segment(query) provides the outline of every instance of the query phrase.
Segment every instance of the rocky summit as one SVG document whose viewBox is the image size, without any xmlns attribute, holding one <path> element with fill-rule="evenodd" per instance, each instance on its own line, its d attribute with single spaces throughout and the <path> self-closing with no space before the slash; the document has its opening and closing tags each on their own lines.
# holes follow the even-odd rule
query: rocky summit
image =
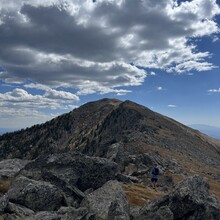
<svg viewBox="0 0 220 220">
<path fill-rule="evenodd" d="M 55 118 L 48 122 L 15 132 L 3 134 L 0 139 L 0 219 L 11 220 L 15 219 L 46 220 L 130 220 L 169 220 L 173 219 L 184 220 L 220 220 L 220 142 L 182 124 L 172 119 L 152 111 L 145 107 L 130 101 L 122 101 L 114 99 L 104 99 L 88 103 L 68 113 Z M 155 161 L 159 166 L 158 186 L 156 191 L 151 187 L 151 171 Z"/>
</svg>

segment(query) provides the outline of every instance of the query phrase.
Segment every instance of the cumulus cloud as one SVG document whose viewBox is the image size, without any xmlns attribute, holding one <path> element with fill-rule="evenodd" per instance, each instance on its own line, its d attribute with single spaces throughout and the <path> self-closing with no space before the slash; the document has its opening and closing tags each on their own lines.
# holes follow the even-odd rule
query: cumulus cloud
<svg viewBox="0 0 220 220">
<path fill-rule="evenodd" d="M 40 84 L 36 84 L 32 83 L 30 84 L 26 84 L 25 87 L 28 88 L 36 89 L 46 91 L 44 95 L 43 96 L 43 97 L 51 99 L 57 99 L 66 100 L 75 101 L 79 101 L 79 97 L 76 95 L 69 92 L 54 90 L 56 89 L 51 89 L 50 87 Z"/>
<path fill-rule="evenodd" d="M 212 55 L 208 52 L 202 52 L 196 51 L 196 45 L 189 43 L 189 39 L 217 34 L 219 30 L 214 18 L 220 11 L 218 6 L 214 0 L 199 0 L 185 1 L 179 4 L 173 0 L 166 1 L 132 0 L 121 1 L 111 0 L 105 0 L 93 2 L 88 0 L 76 1 L 68 0 L 64 1 L 58 0 L 41 1 L 35 0 L 26 1 L 22 0 L 15 1 L 9 0 L 3 0 L 0 4 L 1 15 L 0 36 L 0 64 L 7 70 L 0 77 L 8 82 L 31 79 L 36 82 L 48 85 L 64 84 L 70 87 L 81 88 L 84 80 L 99 83 L 103 86 L 113 90 L 122 86 L 140 85 L 144 80 L 146 73 L 133 66 L 140 66 L 144 68 L 157 68 L 172 72 L 180 72 L 193 70 L 202 71 L 211 69 L 216 66 L 208 62 L 207 58 Z"/>
<path fill-rule="evenodd" d="M 45 1 L 35 0 L 0 0 L 0 80 L 5 84 L 16 83 L 20 88 L 0 95 L 0 101 L 4 103 L 4 108 L 23 106 L 25 108 L 46 108 L 53 109 L 66 108 L 78 101 L 80 96 L 97 93 L 101 94 L 114 93 L 118 95 L 123 95 L 132 91 L 129 87 L 142 85 L 149 69 L 149 75 L 156 75 L 152 72 L 158 69 L 178 73 L 197 71 L 205 71 L 216 68 L 215 64 L 210 63 L 209 58 L 213 55 L 208 51 L 198 51 L 196 40 L 208 35 L 214 43 L 218 38 L 219 29 L 215 18 L 220 12 L 219 7 L 215 0 L 199 0 L 183 1 L 169 0 L 165 1 L 157 0 L 99 0 L 95 1 L 85 0 L 49 0 Z M 29 89 L 42 90 L 38 95 L 31 93 Z M 75 94 L 68 92 L 75 90 Z M 163 87 L 158 87 L 159 91 Z"/>
<path fill-rule="evenodd" d="M 70 93 L 65 94 L 63 91 L 62 93 L 58 91 L 53 90 L 49 90 L 43 95 L 33 95 L 24 90 L 19 88 L 15 88 L 13 91 L 4 93 L 0 93 L 0 104 L 1 110 L 4 108 L 14 108 L 19 109 L 25 107 L 25 108 L 36 109 L 62 109 L 66 107 L 69 103 L 73 103 L 69 101 L 75 101 L 75 95 L 69 94 Z"/>
<path fill-rule="evenodd" d="M 220 88 L 216 89 L 211 89 L 207 91 L 209 92 L 216 93 L 220 93 Z"/>
</svg>

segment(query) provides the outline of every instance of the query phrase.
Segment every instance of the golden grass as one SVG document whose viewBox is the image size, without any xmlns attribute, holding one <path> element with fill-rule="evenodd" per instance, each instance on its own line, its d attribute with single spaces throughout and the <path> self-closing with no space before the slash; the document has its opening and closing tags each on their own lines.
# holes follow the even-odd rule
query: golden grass
<svg viewBox="0 0 220 220">
<path fill-rule="evenodd" d="M 126 194 L 129 204 L 139 206 L 143 206 L 148 202 L 159 198 L 165 195 L 166 194 L 158 190 L 157 192 L 150 188 L 140 184 L 125 184 L 124 183 L 123 188 Z"/>
<path fill-rule="evenodd" d="M 209 192 L 214 195 L 220 199 L 220 182 L 217 181 L 212 178 L 212 174 L 217 175 L 215 174 L 220 175 L 220 166 L 209 166 L 202 163 L 194 159 L 193 160 L 189 157 L 174 149 L 167 149 L 145 144 L 140 142 L 137 143 L 136 147 L 139 151 L 143 153 L 150 152 L 159 152 L 160 155 L 164 158 L 166 158 L 170 160 L 173 159 L 182 167 L 182 169 L 190 175 L 198 175 L 202 176 L 207 179 L 208 182 L 210 186 L 210 190 Z M 131 203 L 135 203 L 141 205 L 149 198 L 147 197 L 152 197 L 154 196 L 150 195 L 149 190 L 144 191 L 143 193 L 143 197 L 140 192 L 140 194 L 137 193 L 139 192 L 133 193 L 132 190 L 128 191 L 128 199 L 129 197 Z M 174 174 L 168 171 L 163 175 L 173 176 L 174 185 L 175 184 L 179 182 L 183 179 L 183 176 L 181 175 Z M 128 143 L 127 147 L 131 148 Z M 135 188 L 137 187 L 132 187 Z"/>
<path fill-rule="evenodd" d="M 10 187 L 12 183 L 12 178 L 6 179 L 2 178 L 4 179 L 0 179 L 0 192 L 2 193 L 6 193 Z"/>
<path fill-rule="evenodd" d="M 214 180 L 210 178 L 209 177 L 208 182 L 210 186 L 210 188 L 209 193 L 214 195 L 215 196 L 219 199 L 220 199 L 220 183 L 215 180 Z"/>
</svg>

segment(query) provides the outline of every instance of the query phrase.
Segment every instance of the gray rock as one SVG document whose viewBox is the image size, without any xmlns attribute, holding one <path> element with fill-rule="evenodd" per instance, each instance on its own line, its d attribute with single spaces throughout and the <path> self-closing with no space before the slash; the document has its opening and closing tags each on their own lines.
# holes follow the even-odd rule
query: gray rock
<svg viewBox="0 0 220 220">
<path fill-rule="evenodd" d="M 6 220 L 17 219 L 21 219 L 19 220 L 23 219 L 28 218 L 30 219 L 35 213 L 34 211 L 23 206 L 9 202 L 6 211 L 5 209 L 4 219 Z"/>
<path fill-rule="evenodd" d="M 139 179 L 137 177 L 126 175 L 119 173 L 117 176 L 117 180 L 124 183 L 138 183 L 139 181 Z"/>
<path fill-rule="evenodd" d="M 124 209 L 123 204 L 120 204 L 120 202 L 116 200 L 112 202 L 111 203 L 111 204 L 109 208 L 107 219 L 108 220 L 126 220 L 130 219 L 127 212 L 124 211 Z"/>
<path fill-rule="evenodd" d="M 173 220 L 174 218 L 173 219 L 173 214 L 169 207 L 167 206 L 162 206 L 157 210 L 150 210 L 150 209 L 145 211 L 145 213 L 142 213 L 142 215 L 134 217 L 135 220 L 148 220 L 146 219 L 155 220 Z"/>
<path fill-rule="evenodd" d="M 204 202 L 208 200 L 207 199 L 209 194 L 208 192 L 209 186 L 200 176 L 192 176 L 187 178 L 178 184 L 176 186 L 174 192 L 170 195 L 169 202 L 169 206 L 173 213 L 174 213 L 174 217 L 175 219 L 180 218 L 195 210 L 204 205 Z"/>
<path fill-rule="evenodd" d="M 8 196 L 10 201 L 18 204 L 23 205 L 35 211 L 52 211 L 57 209 L 65 203 L 64 197 L 61 191 L 55 186 L 47 182 L 39 181 L 35 181 L 22 176 L 19 176 L 13 183 L 11 187 L 8 192 Z"/>
<path fill-rule="evenodd" d="M 55 212 L 42 211 L 37 213 L 34 216 L 30 217 L 24 218 L 24 220 L 61 220 L 61 216 L 59 215 Z"/>
<path fill-rule="evenodd" d="M 210 196 L 208 192 L 209 186 L 203 179 L 202 177 L 198 176 L 192 176 L 185 179 L 181 182 L 177 184 L 173 192 L 155 202 L 153 202 L 146 206 L 140 211 L 139 215 L 136 215 L 134 219 L 136 220 L 149 219 L 175 219 L 194 220 L 201 219 L 216 220 L 220 219 L 220 200 L 214 197 Z M 158 217 L 163 215 L 163 218 Z"/>
<path fill-rule="evenodd" d="M 27 164 L 31 161 L 26 160 L 16 159 L 6 159 L 8 160 L 4 160 L 0 161 L 0 177 L 3 178 L 8 178 L 15 177 L 20 171 L 20 170 L 24 168 L 26 164 Z"/>
<path fill-rule="evenodd" d="M 22 173 L 23 175 L 28 176 L 35 179 L 35 177 L 48 181 L 60 187 L 64 190 L 71 190 L 73 186 L 77 187 L 79 190 L 84 191 L 90 188 L 96 189 L 102 186 L 103 184 L 112 179 L 116 179 L 116 176 L 118 172 L 118 168 L 117 164 L 108 160 L 104 158 L 94 157 L 90 157 L 79 153 L 69 152 L 70 153 L 57 154 L 46 156 L 40 157 L 33 162 L 28 165 Z M 82 197 L 85 195 L 81 194 L 76 196 Z M 78 194 L 73 189 L 73 194 Z M 37 175 L 32 174 L 34 173 L 37 174 Z"/>
<path fill-rule="evenodd" d="M 84 218 L 85 220 L 88 213 L 88 209 L 84 207 L 81 207 L 77 209 L 73 207 L 61 207 L 57 212 L 58 214 L 62 216 L 61 220 L 80 220 Z"/>
<path fill-rule="evenodd" d="M 90 213 L 94 213 L 95 214 L 95 218 L 96 220 L 117 219 L 121 219 L 126 220 L 130 219 L 129 216 L 129 208 L 127 200 L 124 192 L 122 188 L 120 183 L 116 181 L 108 181 L 107 183 L 100 188 L 89 194 L 85 197 L 81 204 L 82 207 L 86 207 L 88 208 Z"/>
<path fill-rule="evenodd" d="M 1 194 L 0 192 L 0 214 L 3 213 L 8 204 L 9 200 L 8 195 L 6 194 Z"/>
<path fill-rule="evenodd" d="M 118 156 L 119 158 L 119 153 L 123 152 L 123 145 L 120 143 L 116 143 L 111 145 L 108 147 L 108 150 L 106 154 L 106 158 L 113 161 L 117 160 Z"/>
</svg>

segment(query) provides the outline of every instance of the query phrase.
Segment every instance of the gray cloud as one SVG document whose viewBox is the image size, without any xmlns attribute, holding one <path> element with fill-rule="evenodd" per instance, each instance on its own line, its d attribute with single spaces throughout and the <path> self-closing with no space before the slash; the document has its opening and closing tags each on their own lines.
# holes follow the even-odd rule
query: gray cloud
<svg viewBox="0 0 220 220">
<path fill-rule="evenodd" d="M 44 2 L 35 0 L 25 1 L 20 0 L 15 2 L 11 0 L 0 2 L 0 64 L 6 71 L 0 74 L 0 78 L 9 83 L 30 80 L 36 83 L 44 84 L 54 88 L 61 86 L 76 88 L 80 94 L 95 92 L 106 93 L 107 91 L 118 93 L 121 87 L 139 85 L 143 83 L 146 76 L 145 71 L 136 67 L 164 69 L 169 72 L 181 72 L 194 70 L 201 71 L 212 69 L 216 66 L 208 62 L 209 52 L 196 52 L 196 46 L 189 43 L 189 39 L 208 35 L 217 34 L 219 30 L 214 18 L 220 11 L 218 6 L 214 0 L 194 0 L 178 4 L 172 0 L 166 1 L 152 0 L 128 0 L 124 1 L 108 0 L 97 1 L 93 3 L 85 0 L 79 1 L 68 0 L 64 1 L 58 0 L 52 0 Z M 91 91 L 87 90 L 89 84 L 98 86 Z"/>
</svg>

